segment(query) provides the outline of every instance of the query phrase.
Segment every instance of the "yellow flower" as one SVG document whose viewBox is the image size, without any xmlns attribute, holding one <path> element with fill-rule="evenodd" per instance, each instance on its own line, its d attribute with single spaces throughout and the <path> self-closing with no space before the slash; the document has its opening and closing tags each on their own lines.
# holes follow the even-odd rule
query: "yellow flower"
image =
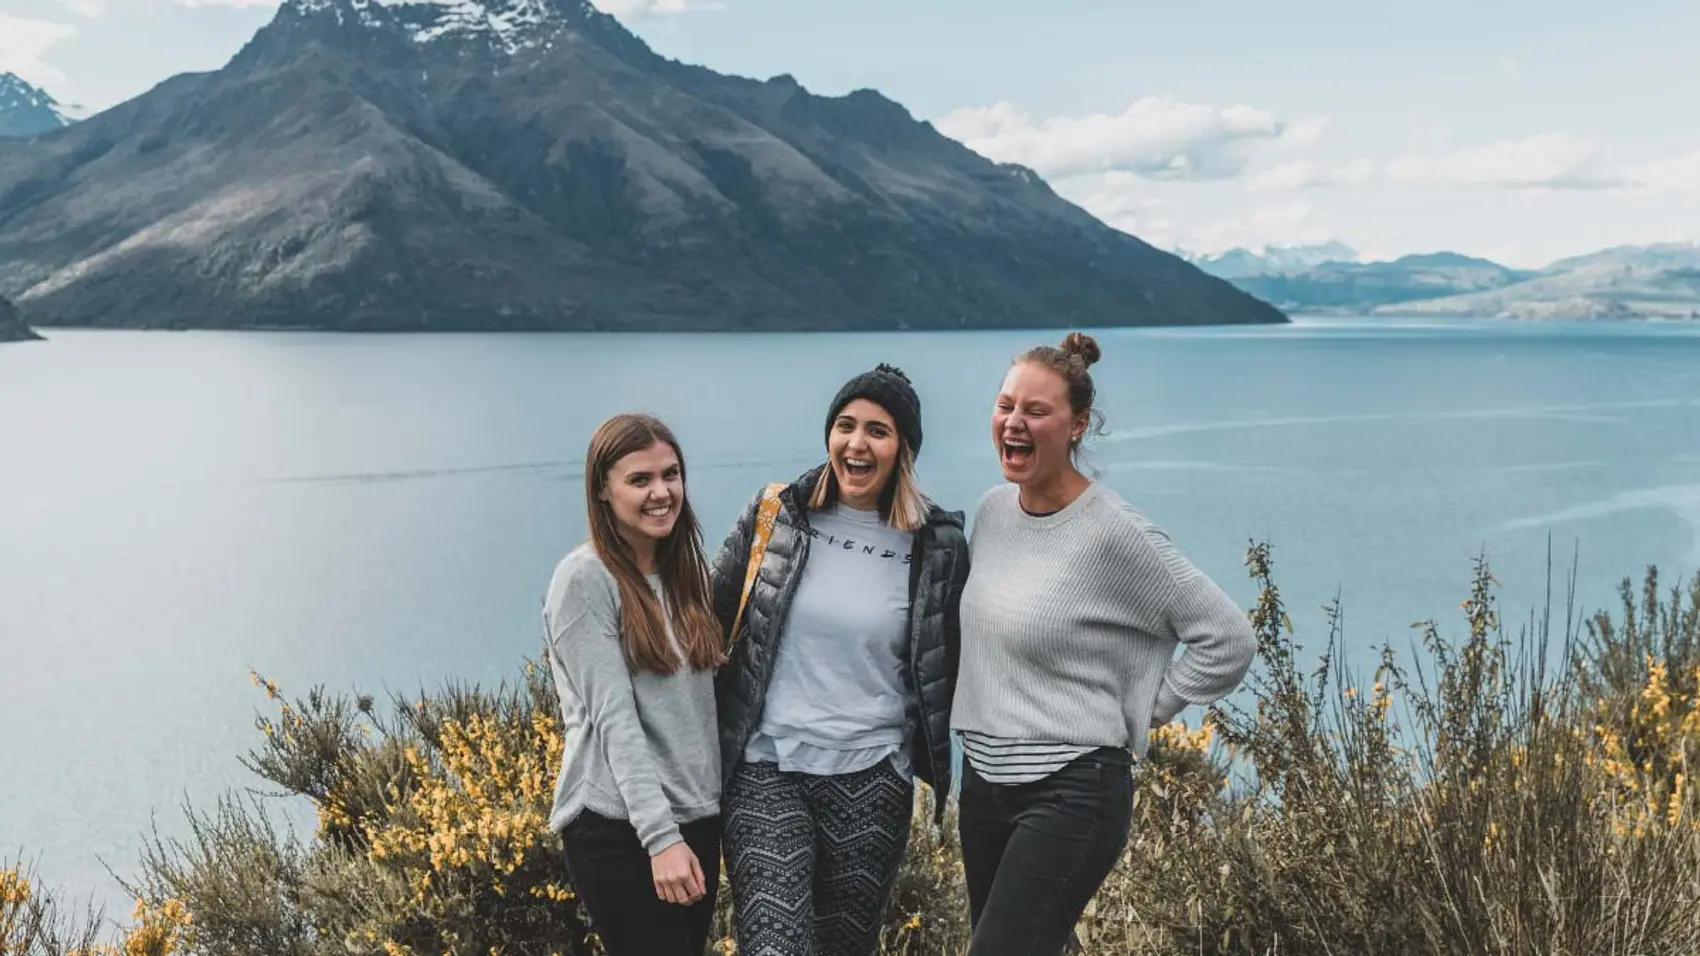
<svg viewBox="0 0 1700 956">
<path fill-rule="evenodd" d="M 0 869 L 0 908 L 21 908 L 28 903 L 32 895 L 31 884 L 16 867 Z"/>
<path fill-rule="evenodd" d="M 168 956 L 185 952 L 186 932 L 194 923 L 185 903 L 172 897 L 157 902 L 138 897 L 132 916 L 134 925 L 126 936 L 122 950 L 123 956 Z"/>
</svg>

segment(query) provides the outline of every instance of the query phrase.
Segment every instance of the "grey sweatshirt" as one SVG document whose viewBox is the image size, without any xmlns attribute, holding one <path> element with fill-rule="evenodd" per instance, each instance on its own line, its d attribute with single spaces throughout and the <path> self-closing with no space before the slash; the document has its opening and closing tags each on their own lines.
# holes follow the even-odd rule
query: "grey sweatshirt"
<svg viewBox="0 0 1700 956">
<path fill-rule="evenodd" d="M 545 597 L 544 616 L 550 666 L 559 698 L 564 728 L 564 751 L 550 821 L 551 829 L 561 830 L 586 809 L 631 823 L 651 856 L 681 840 L 679 825 L 719 813 L 720 763 L 712 671 L 692 671 L 687 664 L 670 676 L 629 670 L 619 638 L 618 585 L 589 543 L 566 556 L 556 568 Z M 650 577 L 651 587 L 659 590 L 659 578 Z"/>
<path fill-rule="evenodd" d="M 951 727 L 1006 739 L 1127 748 L 1141 758 L 1148 751 L 1150 727 L 1166 723 L 1188 704 L 1206 704 L 1229 694 L 1248 672 L 1257 645 L 1244 611 L 1172 546 L 1168 537 L 1110 489 L 1095 482 L 1065 509 L 1042 518 L 1021 510 L 1015 485 L 999 486 L 986 495 L 978 507 L 970 543 L 972 569 L 961 601 L 962 657 Z M 1187 646 L 1179 659 L 1170 664 L 1179 645 Z"/>
</svg>

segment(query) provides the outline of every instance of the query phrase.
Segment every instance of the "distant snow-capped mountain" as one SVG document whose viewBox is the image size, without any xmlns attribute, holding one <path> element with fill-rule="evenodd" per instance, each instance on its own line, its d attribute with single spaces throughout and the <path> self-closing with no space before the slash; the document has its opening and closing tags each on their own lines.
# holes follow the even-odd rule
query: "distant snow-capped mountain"
<svg viewBox="0 0 1700 956">
<path fill-rule="evenodd" d="M 1356 263 L 1361 258 L 1355 249 L 1338 242 L 1329 242 L 1315 245 L 1285 246 L 1264 246 L 1260 252 L 1240 246 L 1216 255 L 1187 256 L 1187 258 L 1205 272 L 1227 279 L 1237 279 L 1242 277 L 1285 275 L 1303 271 L 1326 263 Z"/>
<path fill-rule="evenodd" d="M 1396 315 L 1576 320 L 1587 319 L 1700 319 L 1700 244 L 1679 242 L 1645 246 L 1622 246 L 1564 259 L 1537 270 L 1513 269 L 1492 261 L 1449 252 L 1409 255 L 1390 261 L 1328 261 L 1309 266 L 1295 266 L 1294 252 L 1290 249 L 1265 250 L 1261 255 L 1240 248 L 1196 263 L 1207 271 L 1214 271 L 1247 292 L 1294 314 Z"/>
<path fill-rule="evenodd" d="M 13 137 L 31 136 L 68 125 L 72 122 L 55 99 L 43 90 L 10 72 L 0 74 L 0 136 Z"/>
</svg>

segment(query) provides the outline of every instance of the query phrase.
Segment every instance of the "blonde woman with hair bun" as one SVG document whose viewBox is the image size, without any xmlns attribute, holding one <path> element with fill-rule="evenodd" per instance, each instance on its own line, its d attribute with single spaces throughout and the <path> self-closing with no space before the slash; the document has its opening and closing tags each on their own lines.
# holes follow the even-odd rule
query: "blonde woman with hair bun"
<svg viewBox="0 0 1700 956">
<path fill-rule="evenodd" d="M 1076 331 L 1059 346 L 1038 346 L 1017 357 L 1004 377 L 991 414 L 992 440 L 1006 483 L 988 492 L 977 506 L 970 546 L 973 569 L 961 599 L 962 660 L 952 722 L 963 749 L 959 828 L 973 931 L 968 956 L 1061 956 L 1082 912 L 1126 847 L 1131 823 L 1131 764 L 1147 752 L 1150 729 L 1166 724 L 1187 706 L 1207 704 L 1233 691 L 1249 668 L 1257 644 L 1247 618 L 1223 591 L 1179 554 L 1165 534 L 1112 490 L 1080 472 L 1077 457 L 1096 415 L 1096 388 L 1088 369 L 1103 356 L 1094 338 Z"/>
</svg>

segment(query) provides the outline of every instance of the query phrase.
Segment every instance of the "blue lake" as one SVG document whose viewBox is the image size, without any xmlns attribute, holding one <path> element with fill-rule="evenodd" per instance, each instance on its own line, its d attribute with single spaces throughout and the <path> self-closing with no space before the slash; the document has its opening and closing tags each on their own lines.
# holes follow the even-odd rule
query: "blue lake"
<svg viewBox="0 0 1700 956">
<path fill-rule="evenodd" d="M 927 434 L 920 475 L 933 497 L 965 511 L 999 478 L 988 429 L 991 400 L 1011 355 L 1061 332 L 765 336 L 428 336 L 50 331 L 48 343 L 0 347 L 0 858 L 24 855 L 52 883 L 127 911 L 103 865 L 127 874 L 155 814 L 162 834 L 182 832 L 180 804 L 256 783 L 238 764 L 266 702 L 247 677 L 254 668 L 296 693 L 314 684 L 381 694 L 462 681 L 510 680 L 540 645 L 539 600 L 554 563 L 584 535 L 581 460 L 591 429 L 615 410 L 647 409 L 672 422 L 685 444 L 693 494 L 711 548 L 761 483 L 791 477 L 820 459 L 825 405 L 843 379 L 882 360 L 905 367 L 922 395 Z M 1284 328 L 1104 331 L 1097 377 L 1110 432 L 1091 445 L 1089 462 L 1243 604 L 1254 598 L 1241 561 L 1252 538 L 1272 541 L 1280 583 L 1308 646 L 1321 645 L 1321 605 L 1340 595 L 1353 657 L 1367 668 L 1382 640 L 1408 646 L 1411 621 L 1435 617 L 1455 633 L 1475 554 L 1486 552 L 1502 582 L 1504 613 L 1515 624 L 1544 600 L 1549 538 L 1560 584 L 1575 560 L 1584 610 L 1611 605 L 1618 580 L 1656 564 L 1670 577 L 1700 569 L 1700 325 L 1452 323 L 1310 320 Z"/>
</svg>

